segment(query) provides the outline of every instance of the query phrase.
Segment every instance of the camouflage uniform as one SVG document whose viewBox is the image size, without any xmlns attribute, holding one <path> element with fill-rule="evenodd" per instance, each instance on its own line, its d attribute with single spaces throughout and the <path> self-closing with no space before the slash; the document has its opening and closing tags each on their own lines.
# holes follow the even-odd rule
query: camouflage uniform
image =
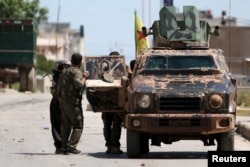
<svg viewBox="0 0 250 167">
<path fill-rule="evenodd" d="M 71 148 L 75 149 L 78 144 L 82 134 L 83 128 L 83 122 L 84 116 L 83 118 L 82 101 L 82 96 L 84 88 L 84 84 L 82 82 L 82 72 L 78 69 L 74 67 L 71 67 L 64 71 L 62 77 L 60 77 L 59 87 L 60 91 L 60 105 L 62 112 L 62 124 L 61 128 L 62 140 L 62 146 L 64 149 Z"/>
</svg>

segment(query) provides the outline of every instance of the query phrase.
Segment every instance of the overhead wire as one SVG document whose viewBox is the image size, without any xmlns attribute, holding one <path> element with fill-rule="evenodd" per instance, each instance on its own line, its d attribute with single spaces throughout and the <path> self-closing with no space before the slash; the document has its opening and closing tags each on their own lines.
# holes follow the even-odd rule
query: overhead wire
<svg viewBox="0 0 250 167">
<path fill-rule="evenodd" d="M 231 46 L 230 48 L 231 42 L 231 23 L 229 20 L 229 33 L 228 31 L 229 35 L 229 39 L 228 42 L 229 40 L 228 45 L 229 49 L 228 47 L 229 51 L 228 49 L 229 53 L 229 70 L 231 70 L 231 49 L 230 51 Z M 231 0 L 229 0 L 229 18 L 231 18 Z"/>
</svg>

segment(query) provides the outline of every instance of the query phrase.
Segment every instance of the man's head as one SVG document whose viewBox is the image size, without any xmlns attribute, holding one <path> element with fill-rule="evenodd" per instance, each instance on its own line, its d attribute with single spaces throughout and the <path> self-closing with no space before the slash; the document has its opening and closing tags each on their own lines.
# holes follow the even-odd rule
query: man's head
<svg viewBox="0 0 250 167">
<path fill-rule="evenodd" d="M 130 63 L 130 67 L 132 71 L 133 71 L 135 64 L 136 60 L 131 60 Z"/>
<path fill-rule="evenodd" d="M 56 61 L 56 69 L 61 70 L 62 70 L 70 66 L 71 64 L 69 60 L 64 59 Z"/>
<path fill-rule="evenodd" d="M 71 57 L 71 64 L 74 66 L 80 66 L 82 62 L 82 55 L 79 53 L 74 53 Z"/>
<path fill-rule="evenodd" d="M 113 51 L 108 55 L 112 56 L 110 55 L 119 55 L 121 54 L 117 51 Z"/>
</svg>

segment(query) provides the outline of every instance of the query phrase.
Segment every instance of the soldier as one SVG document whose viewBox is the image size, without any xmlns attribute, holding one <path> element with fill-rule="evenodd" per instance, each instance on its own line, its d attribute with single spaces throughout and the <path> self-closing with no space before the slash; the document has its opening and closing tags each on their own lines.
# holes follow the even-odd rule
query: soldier
<svg viewBox="0 0 250 167">
<path fill-rule="evenodd" d="M 105 147 L 106 145 L 107 149 L 106 153 L 109 154 L 122 154 L 123 152 L 124 151 L 120 150 L 120 145 L 121 145 L 119 140 L 120 140 L 122 124 L 123 120 L 119 114 L 115 112 L 102 112 L 102 118 L 104 126 L 103 132 L 106 142 Z M 119 52 L 115 51 L 114 51 L 109 54 L 111 55 L 120 55 Z"/>
<path fill-rule="evenodd" d="M 71 67 L 64 71 L 60 78 L 58 86 L 60 90 L 60 97 L 59 99 L 62 112 L 62 124 L 61 128 L 62 146 L 61 153 L 64 154 L 72 153 L 73 154 L 80 154 L 81 152 L 80 150 L 76 149 L 81 137 L 83 129 L 83 122 L 84 116 L 83 118 L 82 103 L 82 95 L 84 90 L 85 82 L 88 76 L 88 72 L 86 70 L 83 74 L 79 69 L 82 63 L 82 56 L 78 53 L 74 53 L 71 58 Z"/>
<path fill-rule="evenodd" d="M 128 79 L 131 80 L 133 71 L 134 69 L 135 64 L 136 60 L 131 60 L 130 62 L 130 66 L 126 68 L 126 69 L 128 73 Z"/>
<path fill-rule="evenodd" d="M 57 86 L 59 78 L 63 70 L 68 68 L 70 65 L 70 61 L 66 60 L 60 60 L 56 62 L 56 67 L 53 71 L 53 77 L 51 89 L 52 98 L 50 104 L 50 116 L 51 126 L 52 136 L 54 141 L 54 145 L 56 148 L 55 154 L 56 153 L 57 155 L 60 151 L 61 146 L 62 148 L 61 137 L 61 112 L 59 104 L 59 100 L 57 96 Z"/>
</svg>

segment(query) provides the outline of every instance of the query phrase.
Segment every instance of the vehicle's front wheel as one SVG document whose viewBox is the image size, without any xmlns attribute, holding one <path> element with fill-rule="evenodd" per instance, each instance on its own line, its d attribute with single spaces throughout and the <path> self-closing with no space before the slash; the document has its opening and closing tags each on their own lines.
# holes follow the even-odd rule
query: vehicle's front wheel
<svg viewBox="0 0 250 167">
<path fill-rule="evenodd" d="M 140 157 L 141 153 L 140 146 L 140 133 L 135 131 L 129 130 L 127 130 L 127 154 L 128 158 L 136 158 Z"/>
<path fill-rule="evenodd" d="M 147 135 L 145 134 L 141 134 L 140 137 L 140 150 L 141 154 L 148 154 L 149 152 L 149 139 Z"/>
<path fill-rule="evenodd" d="M 234 130 L 231 130 L 231 131 L 219 134 L 217 138 L 217 151 L 234 151 Z"/>
</svg>

